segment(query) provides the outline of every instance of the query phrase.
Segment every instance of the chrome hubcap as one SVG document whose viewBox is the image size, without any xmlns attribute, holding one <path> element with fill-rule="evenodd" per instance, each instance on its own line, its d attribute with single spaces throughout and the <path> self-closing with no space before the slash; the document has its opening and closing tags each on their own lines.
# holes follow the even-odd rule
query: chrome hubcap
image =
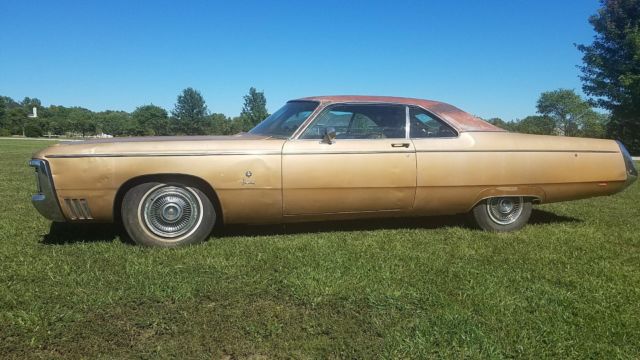
<svg viewBox="0 0 640 360">
<path fill-rule="evenodd" d="M 144 196 L 141 210 L 146 227 L 154 234 L 166 238 L 174 238 L 185 234 L 195 229 L 202 215 L 202 207 L 197 195 L 189 189 L 175 186 L 161 186 L 153 189 Z"/>
<path fill-rule="evenodd" d="M 507 225 L 516 221 L 521 215 L 523 208 L 523 197 L 503 197 L 501 198 L 490 198 L 487 202 L 487 209 L 490 219 L 496 223 L 503 225 Z"/>
<path fill-rule="evenodd" d="M 174 203 L 168 203 L 162 206 L 162 218 L 168 222 L 172 222 L 172 223 L 176 221 L 181 217 L 183 212 L 182 208 L 177 205 Z"/>
</svg>

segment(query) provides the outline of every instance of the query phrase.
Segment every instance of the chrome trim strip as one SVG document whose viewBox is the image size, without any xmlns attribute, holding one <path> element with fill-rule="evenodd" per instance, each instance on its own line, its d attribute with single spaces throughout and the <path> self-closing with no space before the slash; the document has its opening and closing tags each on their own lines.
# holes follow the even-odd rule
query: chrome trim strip
<svg viewBox="0 0 640 360">
<path fill-rule="evenodd" d="M 282 155 L 306 155 L 329 154 L 373 154 L 396 153 L 413 153 L 417 152 L 422 153 L 465 153 L 476 152 L 480 153 L 487 152 L 533 152 L 537 153 L 546 152 L 558 153 L 556 152 L 577 153 L 618 153 L 614 151 L 579 150 L 415 150 L 393 151 L 365 151 L 367 150 L 359 151 L 340 151 L 334 152 L 324 151 L 312 152 L 314 151 L 306 152 L 299 152 L 285 153 Z"/>
<path fill-rule="evenodd" d="M 458 136 L 454 137 L 430 137 L 416 138 L 412 138 L 410 139 L 414 141 L 431 140 L 450 139 L 456 139 L 460 137 Z"/>
<path fill-rule="evenodd" d="M 459 132 L 470 133 L 485 133 L 483 132 L 490 133 L 513 133 L 506 130 L 499 128 L 498 129 L 500 130 L 485 130 L 487 129 L 479 130 L 459 130 Z"/>
<path fill-rule="evenodd" d="M 459 152 L 463 153 L 476 152 L 482 153 L 489 152 L 489 153 L 496 152 L 503 152 L 540 153 L 618 153 L 617 151 L 599 150 L 548 150 L 526 149 L 507 149 L 503 150 L 495 149 L 488 150 L 416 150 L 416 152 L 421 153 L 446 153 L 453 152 L 451 153 Z"/>
<path fill-rule="evenodd" d="M 209 152 L 187 153 L 114 153 L 92 154 L 71 154 L 67 155 L 63 154 L 46 155 L 47 158 L 82 158 L 105 157 L 171 157 L 194 156 L 217 156 L 240 155 L 280 155 L 282 151 L 278 150 L 273 151 L 223 151 Z"/>
<path fill-rule="evenodd" d="M 34 167 L 37 175 L 37 179 L 39 186 L 39 192 L 33 195 L 31 199 L 34 206 L 41 215 L 50 220 L 58 222 L 62 222 L 66 221 L 58 202 L 51 174 L 48 163 L 46 161 L 38 159 L 33 159 L 29 161 L 29 166 Z"/>
<path fill-rule="evenodd" d="M 383 150 L 379 151 L 334 151 L 336 152 L 328 151 L 320 151 L 314 152 L 315 151 L 304 152 L 299 152 L 283 153 L 283 156 L 292 155 L 342 155 L 365 154 L 396 154 L 411 153 L 415 153 L 415 150 L 393 151 L 386 151 Z"/>
<path fill-rule="evenodd" d="M 281 151 L 276 151 L 235 152 L 213 152 L 191 153 L 129 153 L 81 154 L 72 154 L 68 155 L 62 154 L 47 155 L 46 158 L 107 158 L 130 157 L 175 157 L 198 156 L 225 156 L 254 155 L 258 156 L 263 155 L 282 155 Z M 615 151 L 585 150 L 546 150 L 524 149 L 501 150 L 495 149 L 493 150 L 418 150 L 396 151 L 352 151 L 330 152 L 325 151 L 313 152 L 308 152 L 286 153 L 283 155 L 326 154 L 366 154 L 389 153 L 453 153 L 457 152 L 461 153 L 478 152 L 511 152 L 550 153 L 619 153 Z M 341 139 L 345 141 L 364 140 L 372 141 L 371 139 Z M 302 139 L 300 140 L 317 141 L 317 139 Z"/>
<path fill-rule="evenodd" d="M 366 139 L 360 138 L 362 139 L 350 139 L 346 138 L 342 139 L 336 139 L 341 141 L 342 142 L 351 141 L 359 142 L 358 141 L 362 142 L 364 141 L 371 142 L 369 141 L 396 140 L 394 141 L 411 140 L 401 137 L 397 137 L 399 138 L 384 138 Z M 319 139 L 296 139 L 292 140 L 288 140 L 291 142 L 305 142 L 313 141 L 318 143 L 319 144 L 326 144 L 326 143 Z"/>
<path fill-rule="evenodd" d="M 410 110 L 409 106 L 405 106 L 405 139 L 410 139 Z"/>
</svg>

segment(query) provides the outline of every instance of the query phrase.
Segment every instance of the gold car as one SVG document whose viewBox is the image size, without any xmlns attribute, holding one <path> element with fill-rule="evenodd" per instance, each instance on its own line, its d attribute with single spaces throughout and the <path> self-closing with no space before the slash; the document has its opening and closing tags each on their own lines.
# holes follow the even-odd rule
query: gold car
<svg viewBox="0 0 640 360">
<path fill-rule="evenodd" d="M 636 180 L 637 172 L 629 155 L 621 143 L 609 140 L 529 135 L 509 133 L 445 103 L 414 99 L 386 97 L 332 96 L 307 98 L 291 101 L 247 133 L 233 136 L 156 137 L 95 140 L 54 145 L 35 154 L 30 163 L 36 170 L 40 190 L 31 200 L 42 215 L 54 221 L 85 222 L 110 222 L 121 220 L 131 238 L 139 244 L 159 246 L 175 246 L 200 242 L 207 238 L 216 224 L 251 224 L 373 217 L 414 216 L 471 213 L 480 228 L 492 231 L 518 230 L 528 221 L 533 204 L 554 202 L 613 194 L 622 190 Z"/>
</svg>

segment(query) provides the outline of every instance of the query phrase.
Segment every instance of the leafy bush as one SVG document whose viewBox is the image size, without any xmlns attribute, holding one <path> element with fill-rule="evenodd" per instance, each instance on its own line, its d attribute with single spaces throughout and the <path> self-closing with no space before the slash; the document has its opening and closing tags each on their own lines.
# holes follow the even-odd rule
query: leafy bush
<svg viewBox="0 0 640 360">
<path fill-rule="evenodd" d="M 30 122 L 25 125 L 24 133 L 26 137 L 42 137 L 43 133 L 43 130 L 38 123 L 34 122 Z"/>
</svg>

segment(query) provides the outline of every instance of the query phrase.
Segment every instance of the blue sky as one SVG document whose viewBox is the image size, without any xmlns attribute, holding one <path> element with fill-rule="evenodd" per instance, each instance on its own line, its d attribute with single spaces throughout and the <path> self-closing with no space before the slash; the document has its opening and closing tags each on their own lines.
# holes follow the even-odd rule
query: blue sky
<svg viewBox="0 0 640 360">
<path fill-rule="evenodd" d="M 133 1 L 32 1 L 0 0 L 0 94 L 19 99 L 27 96 L 40 98 L 45 105 L 83 106 L 93 110 L 119 109 L 130 111 L 141 105 L 152 103 L 172 110 L 177 95 L 183 88 L 193 87 L 201 91 L 211 111 L 234 116 L 240 113 L 243 96 L 252 85 L 265 92 L 272 113 L 288 99 L 314 95 L 353 94 L 406 96 L 446 101 L 481 117 L 521 118 L 535 112 L 535 104 L 540 92 L 560 88 L 581 89 L 578 68 L 582 58 L 573 43 L 590 43 L 594 34 L 586 19 L 600 6 L 597 0 L 562 0 L 358 1 Z"/>
</svg>

